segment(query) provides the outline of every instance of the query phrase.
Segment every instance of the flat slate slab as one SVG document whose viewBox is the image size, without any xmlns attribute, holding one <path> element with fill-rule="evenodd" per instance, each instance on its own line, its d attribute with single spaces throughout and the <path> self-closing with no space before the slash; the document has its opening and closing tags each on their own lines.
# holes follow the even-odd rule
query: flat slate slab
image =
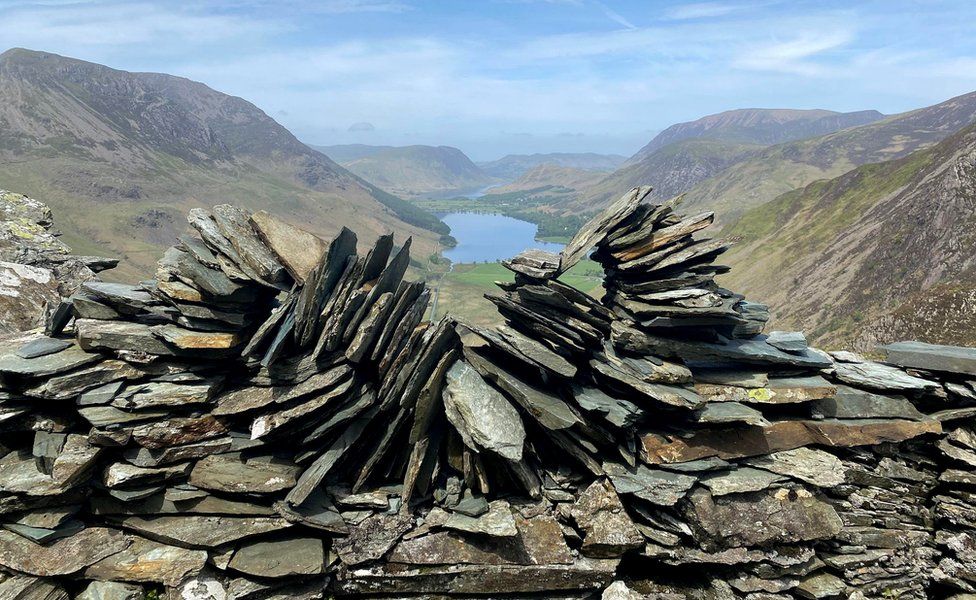
<svg viewBox="0 0 976 600">
<path fill-rule="evenodd" d="M 30 359 L 35 358 L 58 352 L 67 348 L 73 344 L 70 341 L 47 337 L 40 337 L 24 344 L 17 349 L 16 354 L 19 358 Z"/>
<path fill-rule="evenodd" d="M 921 342 L 910 341 L 890 344 L 880 348 L 887 353 L 887 362 L 903 367 L 955 373 L 969 375 L 976 375 L 976 348 L 970 348 L 929 344 Z"/>
<path fill-rule="evenodd" d="M 199 550 L 191 550 L 161 543 L 137 536 L 127 535 L 126 539 L 131 543 L 125 550 L 107 557 L 89 566 L 84 572 L 85 577 L 96 579 L 129 581 L 133 582 L 162 584 L 174 586 L 191 574 L 196 574 L 204 568 L 207 560 L 207 552 Z M 139 599 L 144 598 L 140 592 Z"/>
<path fill-rule="evenodd" d="M 17 354 L 18 348 L 13 348 L 7 353 L 0 355 L 0 373 L 19 375 L 27 377 L 46 377 L 58 374 L 99 360 L 103 358 L 98 354 L 89 353 L 75 345 L 71 346 L 60 351 L 31 358 L 25 358 Z"/>
<path fill-rule="evenodd" d="M 262 541 L 246 544 L 236 551 L 229 564 L 230 568 L 249 575 L 272 578 L 315 575 L 320 574 L 325 568 L 325 555 L 322 539 L 301 537 L 269 541 Z"/>
<path fill-rule="evenodd" d="M 328 244 L 318 237 L 281 220 L 265 211 L 258 211 L 250 216 L 251 223 L 258 235 L 277 257 L 297 282 L 303 284 L 327 250 Z"/>
<path fill-rule="evenodd" d="M 42 577 L 62 576 L 74 573 L 104 558 L 125 550 L 132 543 L 120 531 L 106 528 L 88 528 L 70 537 L 64 538 L 47 545 L 36 544 L 18 535 L 8 531 L 0 531 L 0 565 L 20 572 Z"/>
</svg>

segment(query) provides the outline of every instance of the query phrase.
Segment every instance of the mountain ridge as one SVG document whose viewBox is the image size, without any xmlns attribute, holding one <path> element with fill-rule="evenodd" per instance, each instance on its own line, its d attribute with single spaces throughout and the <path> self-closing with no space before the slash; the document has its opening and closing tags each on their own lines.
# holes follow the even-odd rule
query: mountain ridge
<svg viewBox="0 0 976 600">
<path fill-rule="evenodd" d="M 496 160 L 476 163 L 482 170 L 492 176 L 512 181 L 520 177 L 528 171 L 543 164 L 549 164 L 563 167 L 588 170 L 609 172 L 615 170 L 627 160 L 625 156 L 613 154 L 585 153 L 536 153 L 534 154 L 510 154 Z"/>
<path fill-rule="evenodd" d="M 155 73 L 133 73 L 59 55 L 15 48 L 0 55 L 0 180 L 4 186 L 43 199 L 52 207 L 70 244 L 91 254 L 108 254 L 123 258 L 117 274 L 128 278 L 142 277 L 152 271 L 151 256 L 185 229 L 181 215 L 191 207 L 212 205 L 230 198 L 257 209 L 272 207 L 328 236 L 346 222 L 368 237 L 395 230 L 415 237 L 425 252 L 435 252 L 446 227 L 430 214 L 370 184 L 304 144 L 253 104 L 184 78 Z"/>
<path fill-rule="evenodd" d="M 603 205 L 627 190 L 647 182 L 654 182 L 655 196 L 669 198 L 688 191 L 696 185 L 749 158 L 772 144 L 813 136 L 860 124 L 873 122 L 884 117 L 879 111 L 862 111 L 843 113 L 819 109 L 812 110 L 788 109 L 735 109 L 672 125 L 657 135 L 618 169 L 599 182 L 584 190 L 563 208 L 584 212 Z"/>
<path fill-rule="evenodd" d="M 880 120 L 885 116 L 877 110 L 864 110 L 844 113 L 822 109 L 771 109 L 748 108 L 729 110 L 670 126 L 659 134 L 629 160 L 628 164 L 635 162 L 670 144 L 692 138 L 696 138 L 762 145 L 766 146 L 828 133 L 852 126 Z"/>
<path fill-rule="evenodd" d="M 920 149 L 933 145 L 962 129 L 976 120 L 976 91 L 925 107 L 890 116 L 870 124 L 845 129 L 823 136 L 768 147 L 712 176 L 688 190 L 685 199 L 687 210 L 715 210 L 724 224 L 732 222 L 744 211 L 772 200 L 781 194 L 804 186 L 816 180 L 836 177 L 858 166 L 900 158 Z"/>
<path fill-rule="evenodd" d="M 723 233 L 743 240 L 727 255 L 732 271 L 724 280 L 770 305 L 776 327 L 806 327 L 819 343 L 861 349 L 907 337 L 953 344 L 976 343 L 976 324 L 971 317 L 976 308 L 976 123 L 930 147 L 890 161 L 862 165 L 834 179 L 818 181 L 782 195 L 771 202 L 747 211 L 739 221 L 724 228 Z"/>
</svg>

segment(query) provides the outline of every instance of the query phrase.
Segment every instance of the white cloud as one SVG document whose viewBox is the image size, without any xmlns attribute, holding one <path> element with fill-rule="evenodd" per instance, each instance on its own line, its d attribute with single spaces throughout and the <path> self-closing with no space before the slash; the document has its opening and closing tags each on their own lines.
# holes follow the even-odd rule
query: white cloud
<svg viewBox="0 0 976 600">
<path fill-rule="evenodd" d="M 753 46 L 737 57 L 733 64 L 739 68 L 783 72 L 806 76 L 824 75 L 830 68 L 809 60 L 822 53 L 842 47 L 854 40 L 854 35 L 851 31 L 835 30 L 825 33 L 818 31 L 801 33 L 789 40 Z"/>
<path fill-rule="evenodd" d="M 638 29 L 635 25 L 618 12 L 608 6 L 600 0 L 593 0 L 596 5 L 600 8 L 609 19 L 629 29 Z"/>
<path fill-rule="evenodd" d="M 672 20 L 685 20 L 711 18 L 728 15 L 744 8 L 742 5 L 717 2 L 703 2 L 699 3 L 683 4 L 672 8 L 665 13 L 665 17 Z"/>
<path fill-rule="evenodd" d="M 183 8 L 139 2 L 129 3 L 99 2 L 93 3 L 62 3 L 9 5 L 0 12 L 0 37 L 6 44 L 41 49 L 112 46 L 132 46 L 148 44 L 179 48 L 286 31 L 290 27 L 278 20 L 256 20 L 234 15 L 199 12 Z"/>
<path fill-rule="evenodd" d="M 295 9 L 307 12 L 314 12 L 330 14 L 357 13 L 402 13 L 413 9 L 412 5 L 395 0 L 319 0 L 313 3 L 303 2 L 292 2 L 284 3 Z M 267 2 L 266 5 L 271 7 L 280 6 L 282 2 Z"/>
</svg>

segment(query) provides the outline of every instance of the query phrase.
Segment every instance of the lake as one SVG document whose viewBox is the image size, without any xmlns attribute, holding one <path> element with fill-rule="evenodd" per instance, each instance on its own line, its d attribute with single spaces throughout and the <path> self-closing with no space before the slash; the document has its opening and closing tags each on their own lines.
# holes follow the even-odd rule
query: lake
<svg viewBox="0 0 976 600">
<path fill-rule="evenodd" d="M 563 248 L 564 244 L 536 241 L 537 226 L 529 222 L 497 214 L 469 213 L 450 213 L 440 217 L 451 229 L 451 234 L 458 242 L 457 246 L 444 252 L 445 257 L 456 263 L 492 262 L 510 258 L 529 248 L 537 248 L 557 253 Z"/>
</svg>

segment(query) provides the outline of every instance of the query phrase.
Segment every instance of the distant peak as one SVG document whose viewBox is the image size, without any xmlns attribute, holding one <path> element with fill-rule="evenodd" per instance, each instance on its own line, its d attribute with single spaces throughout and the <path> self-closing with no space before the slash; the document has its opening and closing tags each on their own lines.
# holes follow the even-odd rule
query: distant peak
<svg viewBox="0 0 976 600">
<path fill-rule="evenodd" d="M 75 65 L 88 65 L 94 67 L 108 68 L 97 64 L 48 52 L 27 49 L 18 47 L 12 48 L 0 54 L 0 63 L 22 67 L 34 67 L 39 66 L 64 65 L 68 64 Z"/>
<path fill-rule="evenodd" d="M 0 59 L 10 60 L 13 59 L 27 59 L 31 58 L 38 59 L 52 58 L 65 59 L 65 57 L 52 53 L 27 49 L 19 47 L 15 47 L 7 50 L 0 55 Z"/>
</svg>

